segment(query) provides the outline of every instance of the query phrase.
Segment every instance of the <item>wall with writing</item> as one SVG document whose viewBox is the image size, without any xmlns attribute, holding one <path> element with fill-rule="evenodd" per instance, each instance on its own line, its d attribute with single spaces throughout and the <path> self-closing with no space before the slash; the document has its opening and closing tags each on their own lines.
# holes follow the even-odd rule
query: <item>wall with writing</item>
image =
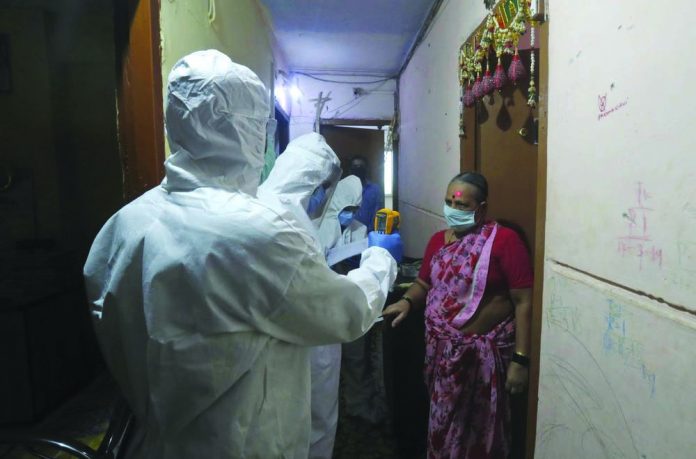
<svg viewBox="0 0 696 459">
<path fill-rule="evenodd" d="M 692 128 L 696 115 L 696 104 L 690 102 L 696 92 L 688 62 L 679 48 L 696 37 L 689 14 L 675 14 L 682 4 L 684 12 L 691 9 L 691 2 L 680 0 L 668 9 L 660 2 L 642 0 L 630 3 L 592 0 L 579 5 L 574 1 L 558 0 L 551 3 L 549 82 L 549 221 L 547 229 L 548 255 L 554 259 L 696 312 L 696 129 Z"/>
<path fill-rule="evenodd" d="M 695 88 L 682 47 L 696 38 L 696 31 L 691 25 L 691 2 L 678 0 L 668 5 L 648 0 L 624 2 L 552 0 L 549 4 L 548 183 L 541 363 L 535 458 L 688 458 L 695 451 L 696 396 L 691 394 L 696 346 L 696 130 L 691 126 L 696 118 Z"/>
<path fill-rule="evenodd" d="M 545 281 L 547 299 L 543 313 L 544 327 L 540 381 L 536 457 L 546 459 L 571 458 L 690 458 L 696 450 L 696 436 L 692 433 L 696 422 L 696 397 L 691 389 L 693 378 L 693 363 L 696 359 L 696 325 L 658 302 L 607 284 L 603 285 L 565 267 L 556 266 L 548 269 Z"/>
</svg>

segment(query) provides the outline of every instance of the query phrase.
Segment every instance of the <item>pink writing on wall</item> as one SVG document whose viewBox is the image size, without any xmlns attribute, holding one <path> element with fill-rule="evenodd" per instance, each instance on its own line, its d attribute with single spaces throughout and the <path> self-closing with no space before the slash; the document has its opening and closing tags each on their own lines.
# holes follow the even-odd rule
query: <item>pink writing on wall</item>
<svg viewBox="0 0 696 459">
<path fill-rule="evenodd" d="M 651 197 L 645 188 L 642 182 L 638 182 L 636 193 L 636 205 L 628 209 L 623 215 L 627 222 L 627 230 L 626 234 L 618 238 L 618 251 L 622 257 L 633 257 L 639 259 L 639 269 L 643 269 L 643 260 L 645 259 L 662 267 L 663 256 L 662 249 L 656 246 L 653 242 L 649 232 L 650 213 L 654 210 L 647 206 L 647 202 Z"/>
<path fill-rule="evenodd" d="M 607 109 L 607 94 L 602 95 L 598 95 L 598 106 L 599 110 L 598 117 L 598 121 L 603 119 L 613 113 L 614 113 L 622 108 L 627 105 L 628 99 L 618 104 L 611 108 Z"/>
</svg>

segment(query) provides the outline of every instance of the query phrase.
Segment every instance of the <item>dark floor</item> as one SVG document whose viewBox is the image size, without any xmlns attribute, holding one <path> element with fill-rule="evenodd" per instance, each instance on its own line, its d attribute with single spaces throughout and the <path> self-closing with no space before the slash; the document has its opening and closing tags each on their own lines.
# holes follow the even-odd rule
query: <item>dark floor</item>
<svg viewBox="0 0 696 459">
<path fill-rule="evenodd" d="M 37 432 L 47 433 L 52 438 L 63 438 L 78 441 L 94 449 L 98 448 L 107 428 L 117 390 L 113 381 L 107 374 L 101 374 L 90 385 L 55 411 L 49 415 L 33 429 Z M 19 447 L 6 447 L 0 446 L 0 459 L 22 459 L 38 457 Z M 40 457 L 51 458 L 73 458 L 73 456 L 42 447 L 36 449 Z"/>
<path fill-rule="evenodd" d="M 391 423 L 387 420 L 374 424 L 361 419 L 344 415 L 344 398 L 340 395 L 339 415 L 335 446 L 333 455 L 334 459 L 398 459 L 397 446 Z"/>
<path fill-rule="evenodd" d="M 99 445 L 106 429 L 111 411 L 111 404 L 118 393 L 110 376 L 102 375 L 83 391 L 50 415 L 37 427 L 37 431 L 47 432 L 54 436 L 77 440 L 96 449 Z M 341 415 L 343 410 L 339 410 L 339 420 L 334 455 L 335 459 L 398 459 L 395 439 L 388 421 L 374 424 Z M 24 459 L 37 457 L 20 448 L 7 448 L 0 446 L 0 459 Z M 71 456 L 41 447 L 38 452 L 47 458 L 71 458 Z"/>
</svg>

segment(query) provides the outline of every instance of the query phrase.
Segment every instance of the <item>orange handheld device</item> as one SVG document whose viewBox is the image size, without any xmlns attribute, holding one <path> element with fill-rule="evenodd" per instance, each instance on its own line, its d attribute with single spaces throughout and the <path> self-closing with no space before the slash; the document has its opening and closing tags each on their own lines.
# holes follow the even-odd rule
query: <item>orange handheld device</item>
<svg viewBox="0 0 696 459">
<path fill-rule="evenodd" d="M 399 229 L 400 221 L 400 216 L 399 212 L 387 208 L 383 208 L 376 213 L 374 225 L 374 230 L 379 233 L 384 234 L 391 234 Z"/>
</svg>

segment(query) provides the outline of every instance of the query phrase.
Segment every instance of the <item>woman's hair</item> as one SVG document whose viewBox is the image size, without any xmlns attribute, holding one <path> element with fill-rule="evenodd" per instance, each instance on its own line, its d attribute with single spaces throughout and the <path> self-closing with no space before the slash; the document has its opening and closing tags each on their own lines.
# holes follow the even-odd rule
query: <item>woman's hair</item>
<svg viewBox="0 0 696 459">
<path fill-rule="evenodd" d="M 475 172 L 463 172 L 452 178 L 448 186 L 454 183 L 464 183 L 472 185 L 476 188 L 476 199 L 478 203 L 484 202 L 488 196 L 488 184 L 486 178 L 482 174 Z"/>
</svg>

